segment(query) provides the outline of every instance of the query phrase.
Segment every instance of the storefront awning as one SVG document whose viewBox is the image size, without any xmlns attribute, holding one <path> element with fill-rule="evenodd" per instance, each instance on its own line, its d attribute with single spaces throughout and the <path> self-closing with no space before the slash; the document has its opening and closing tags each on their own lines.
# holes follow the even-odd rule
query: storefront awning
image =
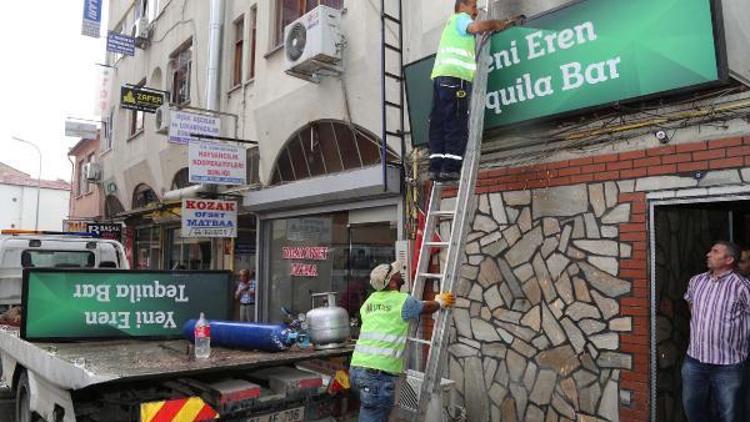
<svg viewBox="0 0 750 422">
<path fill-rule="evenodd" d="M 245 193 L 243 200 L 243 206 L 245 210 L 253 212 L 266 212 L 330 204 L 352 202 L 397 196 L 400 195 L 399 168 L 387 166 L 388 190 L 384 191 L 382 180 L 382 167 L 378 165 L 319 177 L 311 178 L 287 184 Z"/>
</svg>

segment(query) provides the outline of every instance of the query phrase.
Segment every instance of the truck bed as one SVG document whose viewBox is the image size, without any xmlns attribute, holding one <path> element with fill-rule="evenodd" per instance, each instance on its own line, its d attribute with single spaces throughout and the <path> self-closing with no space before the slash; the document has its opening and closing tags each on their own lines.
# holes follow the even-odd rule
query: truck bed
<svg viewBox="0 0 750 422">
<path fill-rule="evenodd" d="M 24 367 L 30 368 L 54 384 L 65 389 L 78 390 L 92 385 L 123 381 L 131 381 L 214 372 L 223 370 L 246 369 L 283 365 L 304 360 L 348 355 L 353 351 L 353 343 L 340 348 L 324 350 L 292 350 L 274 353 L 234 349 L 212 346 L 212 356 L 206 360 L 195 360 L 189 352 L 189 342 L 185 340 L 117 340 L 60 343 L 28 342 L 18 337 L 18 329 L 4 326 L 0 333 L 0 351 L 8 354 Z"/>
</svg>

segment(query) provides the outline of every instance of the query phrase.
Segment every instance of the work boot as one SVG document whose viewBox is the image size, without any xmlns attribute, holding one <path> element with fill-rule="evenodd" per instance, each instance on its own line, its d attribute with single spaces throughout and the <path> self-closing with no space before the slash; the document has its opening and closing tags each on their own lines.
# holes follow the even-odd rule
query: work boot
<svg viewBox="0 0 750 422">
<path fill-rule="evenodd" d="M 440 172 L 439 176 L 439 180 L 445 182 L 455 182 L 459 180 L 460 178 L 460 173 L 458 172 Z"/>
</svg>

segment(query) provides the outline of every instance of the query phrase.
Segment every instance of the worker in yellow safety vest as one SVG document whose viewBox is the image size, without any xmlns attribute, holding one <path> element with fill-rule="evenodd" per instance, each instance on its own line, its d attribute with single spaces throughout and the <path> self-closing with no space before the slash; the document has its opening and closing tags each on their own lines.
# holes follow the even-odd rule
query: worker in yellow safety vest
<svg viewBox="0 0 750 422">
<path fill-rule="evenodd" d="M 429 123 L 429 141 L 430 155 L 429 178 L 434 181 L 453 181 L 459 178 L 468 136 L 468 122 L 470 98 L 472 83 L 477 66 L 475 34 L 501 31 L 523 20 L 523 15 L 507 19 L 475 21 L 478 13 L 476 0 L 456 0 L 453 14 L 443 30 L 431 76 L 433 83 L 433 100 Z"/>
<path fill-rule="evenodd" d="M 359 416 L 359 422 L 385 422 L 394 404 L 396 381 L 403 371 L 404 361 L 403 357 L 406 346 L 410 320 L 418 320 L 420 315 L 433 313 L 440 309 L 453 306 L 456 297 L 451 293 L 441 293 L 436 296 L 434 301 L 421 301 L 400 290 L 404 283 L 401 274 L 402 264 L 397 261 L 390 264 L 382 264 L 374 268 L 370 275 L 370 283 L 376 291 L 370 295 L 360 309 L 362 325 L 359 337 L 352 357 L 350 373 L 352 383 L 359 392 L 361 405 Z"/>
</svg>

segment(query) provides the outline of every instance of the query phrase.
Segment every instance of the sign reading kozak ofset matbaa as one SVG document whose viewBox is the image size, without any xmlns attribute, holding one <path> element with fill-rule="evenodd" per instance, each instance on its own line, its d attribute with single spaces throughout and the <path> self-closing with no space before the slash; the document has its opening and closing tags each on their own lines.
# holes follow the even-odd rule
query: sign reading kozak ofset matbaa
<svg viewBox="0 0 750 422">
<path fill-rule="evenodd" d="M 244 185 L 246 181 L 246 150 L 242 147 L 223 143 L 191 140 L 189 144 L 189 183 L 206 183 L 228 185 Z"/>
<path fill-rule="evenodd" d="M 237 203 L 234 201 L 210 200 L 206 199 L 183 199 L 181 212 L 182 218 L 182 237 L 204 237 L 235 238 L 237 235 Z"/>
<path fill-rule="evenodd" d="M 170 123 L 168 141 L 172 143 L 187 144 L 192 140 L 199 139 L 194 135 L 201 135 L 220 136 L 221 132 L 221 121 L 220 117 L 181 111 L 171 111 L 171 119 Z"/>
</svg>

